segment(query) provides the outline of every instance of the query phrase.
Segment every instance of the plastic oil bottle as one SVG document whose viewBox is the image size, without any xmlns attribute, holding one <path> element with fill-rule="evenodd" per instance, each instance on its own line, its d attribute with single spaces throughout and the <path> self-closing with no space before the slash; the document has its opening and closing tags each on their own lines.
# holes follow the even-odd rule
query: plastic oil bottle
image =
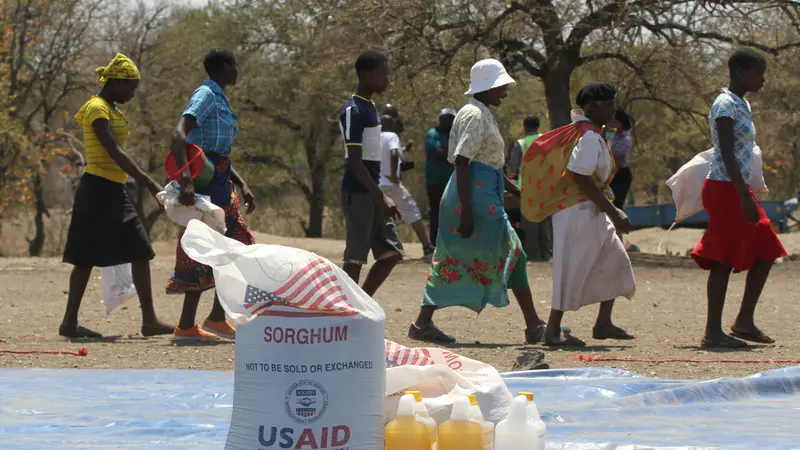
<svg viewBox="0 0 800 450">
<path fill-rule="evenodd" d="M 408 391 L 404 394 L 413 395 L 415 399 L 414 412 L 418 420 L 422 421 L 428 428 L 432 450 L 437 450 L 438 432 L 438 426 L 435 420 L 430 415 L 422 399 L 420 391 Z"/>
<path fill-rule="evenodd" d="M 413 395 L 405 395 L 401 398 L 396 419 L 388 424 L 385 429 L 386 450 L 427 450 L 431 449 L 430 435 L 428 428 L 425 423 L 417 419 L 414 413 L 415 400 Z"/>
<path fill-rule="evenodd" d="M 455 399 L 452 409 L 451 418 L 440 425 L 438 435 L 438 450 L 483 450 L 483 427 L 478 423 L 470 419 L 470 403 L 467 397 L 461 397 Z"/>
<path fill-rule="evenodd" d="M 528 405 L 527 413 L 528 419 L 536 428 L 539 435 L 539 441 L 540 443 L 538 448 L 543 449 L 544 447 L 544 441 L 546 430 L 546 426 L 542 420 L 539 412 L 534 400 L 534 394 L 531 392 L 518 392 L 518 396 L 523 396 L 526 398 Z M 535 449 L 538 447 L 532 447 Z"/>
<path fill-rule="evenodd" d="M 497 425 L 495 435 L 496 433 L 495 447 L 499 450 L 533 450 L 543 448 L 543 443 L 539 436 L 537 428 L 528 418 L 528 402 L 525 396 L 519 396 L 513 399 L 508 417 Z"/>
<path fill-rule="evenodd" d="M 494 449 L 494 438 L 495 428 L 493 423 L 484 420 L 481 410 L 478 403 L 476 395 L 469 395 L 468 397 L 470 401 L 470 418 L 475 421 L 481 424 L 483 428 L 484 450 L 490 450 Z"/>
</svg>

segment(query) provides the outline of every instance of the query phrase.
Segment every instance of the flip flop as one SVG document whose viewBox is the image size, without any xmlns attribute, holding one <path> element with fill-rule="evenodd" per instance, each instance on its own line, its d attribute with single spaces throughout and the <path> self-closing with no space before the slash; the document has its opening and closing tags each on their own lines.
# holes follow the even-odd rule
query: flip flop
<svg viewBox="0 0 800 450">
<path fill-rule="evenodd" d="M 68 330 L 66 327 L 62 326 L 59 329 L 59 335 L 63 337 L 75 339 L 92 338 L 103 338 L 102 334 L 91 330 L 84 327 L 80 326 L 73 330 Z"/>
<path fill-rule="evenodd" d="M 543 338 L 546 331 L 546 323 L 542 323 L 533 329 L 525 329 L 525 344 L 537 344 L 542 341 L 542 337 Z"/>
<path fill-rule="evenodd" d="M 701 348 L 708 349 L 741 349 L 749 347 L 747 343 L 737 339 L 729 336 L 726 336 L 721 339 L 713 341 L 705 338 L 701 341 Z"/>
<path fill-rule="evenodd" d="M 563 341 L 554 342 L 545 340 L 544 345 L 551 347 L 582 347 L 586 346 L 586 343 L 580 339 L 574 336 L 565 333 Z"/>
<path fill-rule="evenodd" d="M 770 337 L 759 330 L 755 333 L 751 332 L 738 332 L 732 330 L 731 336 L 739 339 L 757 343 L 770 344 L 774 344 L 776 341 Z"/>
<path fill-rule="evenodd" d="M 542 321 L 542 323 L 532 330 L 528 329 L 525 330 L 525 343 L 530 345 L 534 345 L 540 343 L 543 339 L 546 332 L 547 325 L 547 321 Z M 561 328 L 563 335 L 568 335 L 571 333 L 571 329 L 566 326 L 562 326 Z"/>
<path fill-rule="evenodd" d="M 593 339 L 600 340 L 605 340 L 609 339 L 618 340 L 632 340 L 636 338 L 623 329 L 618 327 L 608 328 L 609 329 L 595 328 L 593 330 Z"/>
<path fill-rule="evenodd" d="M 142 326 L 141 331 L 142 336 L 147 337 L 151 337 L 165 335 L 172 335 L 174 331 L 174 327 L 170 327 L 165 325 L 160 327 L 156 326 Z"/>
</svg>

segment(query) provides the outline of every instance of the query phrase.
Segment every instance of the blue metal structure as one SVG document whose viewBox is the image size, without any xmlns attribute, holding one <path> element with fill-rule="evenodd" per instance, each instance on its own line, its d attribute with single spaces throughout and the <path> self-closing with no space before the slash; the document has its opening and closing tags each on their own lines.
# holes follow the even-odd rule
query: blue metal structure
<svg viewBox="0 0 800 450">
<path fill-rule="evenodd" d="M 624 208 L 635 229 L 644 228 L 656 227 L 669 228 L 673 223 L 676 216 L 677 210 L 674 204 L 657 204 L 659 205 L 637 206 L 631 206 Z M 788 229 L 787 221 L 783 213 L 783 201 L 761 201 L 760 203 L 778 231 L 783 232 Z M 703 211 L 679 222 L 679 226 L 685 227 L 702 228 L 707 227 L 708 221 L 707 212 Z"/>
</svg>

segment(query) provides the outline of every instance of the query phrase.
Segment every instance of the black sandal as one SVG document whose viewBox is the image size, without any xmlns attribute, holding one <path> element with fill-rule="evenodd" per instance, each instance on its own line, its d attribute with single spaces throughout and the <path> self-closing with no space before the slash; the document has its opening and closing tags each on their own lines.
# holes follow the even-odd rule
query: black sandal
<svg viewBox="0 0 800 450">
<path fill-rule="evenodd" d="M 563 339 L 559 341 L 554 342 L 552 341 L 548 341 L 545 336 L 544 343 L 546 346 L 555 347 L 561 347 L 565 346 L 576 347 L 582 347 L 586 346 L 586 343 L 580 339 L 576 337 L 571 335 L 571 329 L 568 327 L 562 327 L 561 332 Z"/>
<path fill-rule="evenodd" d="M 59 328 L 59 335 L 63 337 L 75 339 L 92 339 L 103 338 L 102 334 L 91 330 L 81 326 L 79 326 L 74 329 L 70 329 L 66 326 L 62 324 Z"/>
<path fill-rule="evenodd" d="M 701 348 L 708 349 L 742 349 L 750 346 L 745 342 L 735 338 L 726 335 L 719 339 L 715 340 L 711 340 L 705 337 L 703 339 L 701 342 Z"/>
<path fill-rule="evenodd" d="M 757 329 L 756 332 L 739 332 L 732 329 L 731 336 L 743 340 L 757 343 L 768 344 L 774 344 L 776 341 L 761 331 Z"/>
<path fill-rule="evenodd" d="M 600 340 L 605 340 L 609 339 L 618 340 L 632 340 L 636 338 L 623 329 L 615 326 L 614 326 L 610 328 L 593 328 L 593 339 Z"/>
<path fill-rule="evenodd" d="M 564 334 L 564 339 L 556 342 L 545 340 L 544 345 L 551 347 L 582 347 L 586 346 L 586 343 L 580 339 L 574 336 L 568 334 Z"/>
<path fill-rule="evenodd" d="M 456 338 L 445 333 L 434 324 L 431 323 L 421 328 L 412 323 L 409 327 L 408 334 L 409 338 L 414 340 L 443 345 L 451 345 L 456 343 Z"/>
<path fill-rule="evenodd" d="M 546 330 L 547 323 L 542 323 L 534 328 L 525 330 L 525 343 L 530 345 L 534 345 L 540 343 L 544 337 Z"/>
</svg>

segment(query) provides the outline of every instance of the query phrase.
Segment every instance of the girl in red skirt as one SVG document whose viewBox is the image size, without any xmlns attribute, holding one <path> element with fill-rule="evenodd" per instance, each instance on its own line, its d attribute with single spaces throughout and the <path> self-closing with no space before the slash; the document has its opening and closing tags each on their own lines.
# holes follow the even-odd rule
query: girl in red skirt
<svg viewBox="0 0 800 450">
<path fill-rule="evenodd" d="M 742 348 L 748 345 L 744 340 L 762 343 L 774 343 L 774 340 L 761 331 L 754 323 L 755 308 L 774 261 L 786 254 L 765 213 L 752 193 L 746 181 L 750 179 L 756 134 L 749 102 L 743 98 L 749 92 L 756 92 L 763 88 L 767 63 L 763 56 L 754 50 L 744 49 L 735 52 L 729 59 L 730 85 L 714 100 L 709 117 L 715 152 L 702 193 L 703 205 L 709 216 L 709 226 L 691 256 L 702 269 L 710 270 L 707 288 L 708 310 L 706 330 L 702 343 L 703 348 Z M 724 333 L 721 323 L 725 297 L 731 272 L 748 271 L 742 304 L 730 336 Z"/>
</svg>

